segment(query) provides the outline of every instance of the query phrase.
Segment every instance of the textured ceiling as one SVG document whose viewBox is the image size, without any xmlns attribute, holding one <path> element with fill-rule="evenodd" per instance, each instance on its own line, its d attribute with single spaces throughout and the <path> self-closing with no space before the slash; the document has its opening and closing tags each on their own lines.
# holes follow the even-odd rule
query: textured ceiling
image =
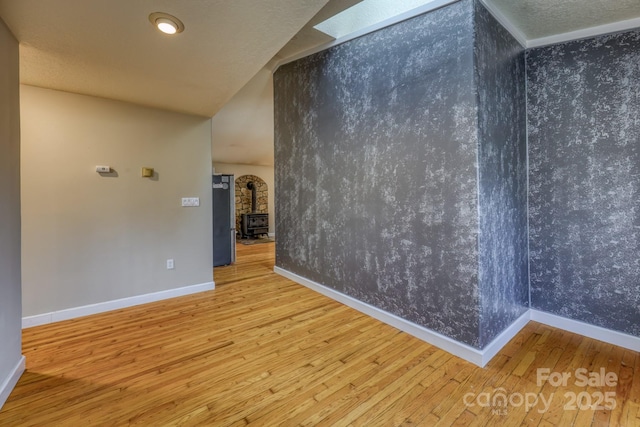
<svg viewBox="0 0 640 427">
<path fill-rule="evenodd" d="M 209 117 L 221 112 L 215 121 L 214 155 L 229 163 L 269 164 L 273 157 L 273 126 L 269 111 L 270 69 L 276 64 L 333 41 L 330 37 L 312 27 L 362 0 L 0 0 L 0 15 L 20 42 L 21 81 L 26 84 L 113 99 Z M 559 41 L 557 35 L 571 33 L 580 37 L 591 34 L 579 31 L 604 25 L 604 32 L 640 26 L 640 0 L 482 0 L 495 15 L 527 46 Z M 173 38 L 161 34 L 148 23 L 148 15 L 155 11 L 169 12 L 185 22 L 186 30 Z"/>
<path fill-rule="evenodd" d="M 396 0 L 392 1 L 384 0 L 363 0 L 363 1 L 326 21 L 319 23 L 315 28 L 338 39 L 386 20 L 390 17 L 396 16 L 433 2 L 433 0 Z"/>
<path fill-rule="evenodd" d="M 603 25 L 633 19 L 640 17 L 640 0 L 484 0 L 489 6 L 500 11 L 504 16 L 528 41 Z"/>
<path fill-rule="evenodd" d="M 0 0 L 0 15 L 20 42 L 21 81 L 26 84 L 101 97 L 111 98 L 144 105 L 211 117 L 248 81 L 326 4 L 328 0 L 188 0 Z M 172 37 L 160 33 L 148 22 L 148 15 L 156 10 L 173 14 L 183 21 L 186 28 L 184 32 Z"/>
<path fill-rule="evenodd" d="M 332 42 L 334 38 L 314 28 L 315 25 L 361 2 L 363 0 L 331 0 L 289 41 L 278 53 L 274 58 L 274 63 L 284 59 L 292 57 L 311 48 Z"/>
<path fill-rule="evenodd" d="M 273 137 L 274 133 L 273 116 L 273 96 L 272 73 L 273 67 L 280 61 L 293 56 L 314 46 L 322 45 L 330 42 L 334 39 L 312 27 L 318 23 L 361 1 L 362 0 L 330 0 L 291 40 L 284 48 L 280 50 L 268 65 L 259 72 L 212 118 L 212 157 L 215 162 L 224 163 L 272 166 L 274 162 Z"/>
</svg>

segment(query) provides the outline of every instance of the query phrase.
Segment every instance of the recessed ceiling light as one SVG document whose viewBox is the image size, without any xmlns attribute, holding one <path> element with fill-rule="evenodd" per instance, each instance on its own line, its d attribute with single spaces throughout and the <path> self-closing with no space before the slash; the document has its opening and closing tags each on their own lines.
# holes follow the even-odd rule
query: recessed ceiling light
<svg viewBox="0 0 640 427">
<path fill-rule="evenodd" d="M 170 34 L 170 35 L 179 33 L 184 30 L 184 24 L 177 18 L 169 14 L 161 12 L 156 12 L 149 15 L 149 21 L 159 30 L 166 34 Z"/>
</svg>

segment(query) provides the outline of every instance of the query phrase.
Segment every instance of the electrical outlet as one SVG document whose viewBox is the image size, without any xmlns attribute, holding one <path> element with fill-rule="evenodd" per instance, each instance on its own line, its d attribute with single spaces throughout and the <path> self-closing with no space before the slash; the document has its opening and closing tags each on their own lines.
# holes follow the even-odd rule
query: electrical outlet
<svg viewBox="0 0 640 427">
<path fill-rule="evenodd" d="M 174 260 L 172 259 L 167 259 L 166 264 L 166 268 L 169 269 L 174 269 Z"/>
</svg>

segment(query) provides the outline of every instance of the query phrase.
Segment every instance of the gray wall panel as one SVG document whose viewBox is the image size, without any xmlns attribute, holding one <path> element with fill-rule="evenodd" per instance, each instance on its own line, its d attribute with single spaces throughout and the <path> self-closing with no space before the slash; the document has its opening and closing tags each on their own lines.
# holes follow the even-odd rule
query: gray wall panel
<svg viewBox="0 0 640 427">
<path fill-rule="evenodd" d="M 640 119 L 640 32 L 634 31 L 529 50 L 527 55 L 530 165 L 530 236 L 531 292 L 533 308 L 608 328 L 640 336 Z"/>
<path fill-rule="evenodd" d="M 533 308 L 640 336 L 640 193 L 640 66 L 640 34 L 633 32 L 533 49 L 527 54 L 526 77 L 522 49 L 477 2 L 462 1 L 285 66 L 276 73 L 276 119 L 277 265 L 473 346 L 483 348 L 527 309 L 530 290 Z M 529 135 L 529 173 L 527 177 L 526 131 Z"/>
<path fill-rule="evenodd" d="M 476 71 L 477 75 L 479 124 L 479 224 L 480 228 L 479 249 L 479 283 L 481 307 L 480 343 L 482 347 L 487 344 L 527 310 L 529 302 L 527 224 L 526 108 L 524 49 L 492 16 L 484 7 L 477 2 L 475 18 L 476 32 Z"/>
<path fill-rule="evenodd" d="M 477 113 L 473 71 L 473 1 L 465 0 L 281 67 L 275 74 L 276 150 L 277 265 L 404 318 L 476 347 L 479 343 L 477 223 Z"/>
</svg>

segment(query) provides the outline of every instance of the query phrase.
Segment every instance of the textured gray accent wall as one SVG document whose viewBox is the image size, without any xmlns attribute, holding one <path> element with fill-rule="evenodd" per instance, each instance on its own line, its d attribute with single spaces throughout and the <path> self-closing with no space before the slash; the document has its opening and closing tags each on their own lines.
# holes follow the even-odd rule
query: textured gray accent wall
<svg viewBox="0 0 640 427">
<path fill-rule="evenodd" d="M 275 117 L 276 265 L 474 347 L 479 347 L 477 167 L 477 109 L 474 82 L 473 1 L 464 0 L 281 67 L 274 75 Z"/>
<path fill-rule="evenodd" d="M 275 74 L 276 186 L 276 264 L 282 268 L 475 347 L 483 348 L 528 309 L 529 295 L 528 284 L 525 66 L 523 48 L 477 1 L 464 0 L 281 67 Z"/>
<path fill-rule="evenodd" d="M 527 54 L 528 80 L 530 192 L 529 202 L 531 295 L 533 308 L 634 335 L 640 337 L 640 31 L 634 31 L 529 50 Z"/>
<path fill-rule="evenodd" d="M 477 76 L 479 143 L 478 151 L 479 179 L 479 290 L 481 311 L 480 334 L 481 347 L 487 344 L 527 310 L 529 306 L 527 204 L 526 100 L 524 48 L 493 17 L 480 3 L 476 2 L 475 24 L 476 40 L 475 49 L 476 57 L 475 64 Z"/>
</svg>

